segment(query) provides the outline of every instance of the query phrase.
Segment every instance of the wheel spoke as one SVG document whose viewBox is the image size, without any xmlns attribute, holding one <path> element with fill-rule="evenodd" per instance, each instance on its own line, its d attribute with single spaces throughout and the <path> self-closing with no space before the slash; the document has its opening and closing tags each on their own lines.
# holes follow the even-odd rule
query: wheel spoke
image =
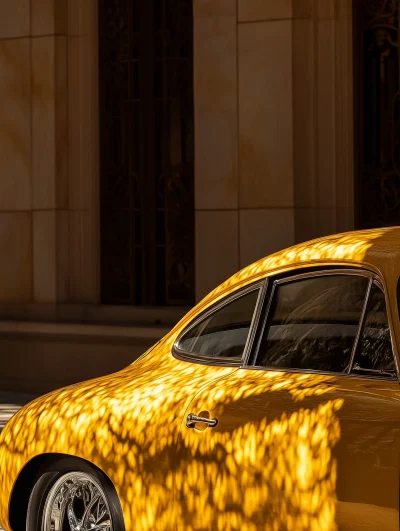
<svg viewBox="0 0 400 531">
<path fill-rule="evenodd" d="M 109 520 L 90 528 L 90 531 L 107 531 L 111 530 L 111 523 Z"/>
<path fill-rule="evenodd" d="M 92 509 L 101 496 L 99 495 L 95 495 L 95 497 L 91 500 L 86 509 L 82 519 L 82 528 L 85 529 L 85 527 L 90 516 L 94 516 L 92 514 Z"/>
<path fill-rule="evenodd" d="M 72 531 L 79 531 L 80 527 L 79 522 L 74 512 L 73 505 L 73 501 L 70 501 L 67 507 L 67 514 L 68 520 L 71 530 Z"/>
<path fill-rule="evenodd" d="M 41 531 L 47 531 L 51 529 L 61 530 L 68 526 L 71 531 L 113 531 L 111 516 L 106 494 L 99 483 L 93 478 L 87 474 L 79 472 L 72 472 L 64 475 L 51 488 L 46 500 L 44 510 L 44 516 L 42 524 Z"/>
<path fill-rule="evenodd" d="M 97 521 L 100 521 L 106 514 L 106 509 L 103 505 L 103 508 L 100 513 L 100 503 L 98 506 L 97 517 Z"/>
</svg>

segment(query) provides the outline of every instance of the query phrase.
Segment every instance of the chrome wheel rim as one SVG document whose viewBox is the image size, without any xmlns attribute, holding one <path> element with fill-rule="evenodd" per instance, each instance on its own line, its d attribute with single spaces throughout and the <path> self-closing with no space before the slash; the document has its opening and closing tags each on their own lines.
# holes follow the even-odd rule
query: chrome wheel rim
<svg viewBox="0 0 400 531">
<path fill-rule="evenodd" d="M 45 502 L 42 525 L 41 531 L 113 531 L 110 511 L 106 495 L 102 487 L 94 478 L 87 474 L 79 472 L 72 472 L 66 474 L 59 478 L 51 488 Z"/>
</svg>

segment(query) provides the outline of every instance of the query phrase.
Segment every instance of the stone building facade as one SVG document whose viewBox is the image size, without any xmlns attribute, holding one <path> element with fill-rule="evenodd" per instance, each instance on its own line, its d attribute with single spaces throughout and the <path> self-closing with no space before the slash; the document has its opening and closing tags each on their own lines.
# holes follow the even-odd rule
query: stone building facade
<svg viewBox="0 0 400 531">
<path fill-rule="evenodd" d="M 169 111 L 161 146 L 179 154 L 189 180 L 192 174 L 192 214 L 187 214 L 186 243 L 193 256 L 185 266 L 174 263 L 170 274 L 179 277 L 182 268 L 193 273 L 189 280 L 192 296 L 174 303 L 174 295 L 158 298 L 150 286 L 158 282 L 162 287 L 168 274 L 170 252 L 165 241 L 161 256 L 156 253 L 156 235 L 152 263 L 140 262 L 150 272 L 146 278 L 131 273 L 132 262 L 117 259 L 129 247 L 131 257 L 143 243 L 118 243 L 126 219 L 136 220 L 136 209 L 146 228 L 145 235 L 157 232 L 157 223 L 144 220 L 145 212 L 164 212 L 161 224 L 173 207 L 150 203 L 143 210 L 134 206 L 118 224 L 106 208 L 125 213 L 125 197 L 135 206 L 135 181 L 109 206 L 112 158 L 121 146 L 118 144 L 111 155 L 114 133 L 109 132 L 117 124 L 124 124 L 126 160 L 135 152 L 132 146 L 143 145 L 143 184 L 150 181 L 145 169 L 152 163 L 159 128 L 144 125 L 153 119 L 153 100 L 147 98 L 147 114 L 137 105 L 142 127 L 130 146 L 132 119 L 120 115 L 125 108 L 136 112 L 134 95 L 129 100 L 131 107 L 120 107 L 112 126 L 116 89 L 133 91 L 136 88 L 116 81 L 112 89 L 108 88 L 116 71 L 103 68 L 118 53 L 123 55 L 121 40 L 116 44 L 116 34 L 124 26 L 124 17 L 132 17 L 135 0 L 0 0 L 0 388 L 38 392 L 111 371 L 130 363 L 147 345 L 153 344 L 198 299 L 244 265 L 283 247 L 321 235 L 360 227 L 394 223 L 400 217 L 391 195 L 400 176 L 397 165 L 399 148 L 399 50 L 379 31 L 380 20 L 392 25 L 391 40 L 399 42 L 399 0 L 369 2 L 368 0 L 174 0 L 174 5 L 190 16 L 191 28 L 185 38 L 193 39 L 193 110 L 178 105 L 181 86 L 166 107 L 167 96 L 154 95 Z M 376 98 L 375 142 L 387 142 L 386 174 L 377 160 L 367 192 L 364 175 L 365 152 L 371 153 L 363 135 L 369 112 L 358 102 Z M 131 51 L 119 63 L 130 62 L 133 72 L 137 61 L 148 71 L 149 57 L 158 60 L 157 51 L 143 50 L 151 46 L 133 23 L 126 32 L 132 46 L 139 34 L 139 59 Z M 134 285 L 141 279 L 150 289 L 144 304 L 128 294 L 124 300 L 123 287 L 110 287 L 106 270 Z M 366 90 L 370 78 L 379 66 L 391 105 L 380 103 L 383 97 Z M 380 58 L 373 72 L 359 66 L 364 63 L 365 39 L 378 34 L 378 49 L 371 64 Z M 180 148 L 172 148 L 176 130 L 172 120 L 179 120 L 180 135 L 192 137 L 193 152 L 184 159 Z M 363 202 L 381 193 L 380 213 L 364 209 Z M 154 12 L 140 15 L 145 24 L 156 16 L 154 5 L 165 13 L 171 2 L 150 3 Z M 182 127 L 182 113 L 193 111 L 192 134 Z M 393 186 L 382 200 L 382 182 Z M 157 281 L 159 264 L 164 263 L 164 277 Z"/>
</svg>

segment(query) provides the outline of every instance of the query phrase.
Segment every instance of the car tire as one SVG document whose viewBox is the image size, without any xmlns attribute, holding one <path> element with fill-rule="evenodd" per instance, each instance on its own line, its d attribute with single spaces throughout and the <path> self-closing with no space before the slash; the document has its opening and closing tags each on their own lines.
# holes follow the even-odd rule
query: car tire
<svg viewBox="0 0 400 531">
<path fill-rule="evenodd" d="M 29 500 L 26 523 L 26 531 L 48 531 L 52 530 L 51 521 L 52 515 L 60 519 L 58 523 L 62 530 L 68 518 L 82 519 L 83 513 L 83 498 L 86 497 L 86 504 L 93 492 L 101 501 L 101 507 L 105 512 L 101 522 L 110 521 L 109 531 L 125 531 L 121 507 L 117 494 L 110 480 L 97 469 L 84 461 L 72 458 L 62 458 L 46 464 L 38 474 Z M 69 501 L 64 503 L 61 514 L 54 508 L 63 496 Z M 79 522 L 84 524 L 82 531 L 86 530 L 85 523 Z M 86 529 L 91 529 L 89 521 Z M 67 505 L 71 507 L 68 515 Z M 93 508 L 93 519 L 95 513 Z"/>
</svg>

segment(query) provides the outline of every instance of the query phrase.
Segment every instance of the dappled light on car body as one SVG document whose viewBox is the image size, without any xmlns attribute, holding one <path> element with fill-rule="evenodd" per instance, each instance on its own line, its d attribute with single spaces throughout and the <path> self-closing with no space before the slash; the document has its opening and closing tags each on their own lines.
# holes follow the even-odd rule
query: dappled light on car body
<svg viewBox="0 0 400 531">
<path fill-rule="evenodd" d="M 370 252 L 369 263 L 379 271 L 387 248 L 393 245 L 390 231 L 378 230 L 367 232 L 336 236 L 297 246 L 257 262 L 238 273 L 204 299 L 159 343 L 133 364 L 116 374 L 75 385 L 39 398 L 14 416 L 9 422 L 0 439 L 0 518 L 9 531 L 8 506 L 14 483 L 23 467 L 36 456 L 48 453 L 65 454 L 88 460 L 108 475 L 115 487 L 121 503 L 127 531 L 156 529 L 160 531 L 172 529 L 269 530 L 337 530 L 337 464 L 334 451 L 341 438 L 340 412 L 347 399 L 335 394 L 336 380 L 333 376 L 268 370 L 258 371 L 185 362 L 171 355 L 174 340 L 193 318 L 224 295 L 257 278 L 293 264 L 329 263 L 332 258 L 345 262 L 363 263 Z M 240 410 L 246 400 L 268 399 L 269 393 L 278 392 L 293 405 L 274 418 L 254 408 L 239 425 L 220 424 L 212 430 L 187 429 L 184 422 L 192 400 L 206 385 L 210 414 L 222 419 L 227 411 Z M 375 252 L 371 249 L 378 238 L 384 243 Z M 383 278 L 388 272 L 382 268 Z"/>
<path fill-rule="evenodd" d="M 215 432 L 212 444 L 225 449 L 218 464 L 206 462 L 209 449 L 208 440 L 193 430 L 189 432 L 189 446 L 179 449 L 180 460 L 174 461 L 180 425 L 182 400 L 188 400 L 193 386 L 210 368 L 206 366 L 190 365 L 167 356 L 171 345 L 169 341 L 142 361 L 142 371 L 135 372 L 132 367 L 108 378 L 87 383 L 44 397 L 12 419 L 10 429 L 2 441 L 0 466 L 3 479 L 2 496 L 9 494 L 18 471 L 29 459 L 41 453 L 56 452 L 75 455 L 90 460 L 107 474 L 115 485 L 122 502 L 127 529 L 171 529 L 172 520 L 182 529 L 194 529 L 201 519 L 205 528 L 232 529 L 260 529 L 250 520 L 274 505 L 275 523 L 264 529 L 276 529 L 276 523 L 284 523 L 291 514 L 291 529 L 335 529 L 335 465 L 331 458 L 331 451 L 341 434 L 335 413 L 341 405 L 341 400 L 330 400 L 314 410 L 303 410 L 270 422 L 267 416 L 259 422 L 249 422 L 233 432 Z M 321 395 L 329 389 L 323 384 L 330 378 L 265 372 L 264 376 L 271 390 L 277 389 L 286 390 L 297 402 L 314 394 Z M 250 393 L 258 393 L 254 386 L 246 385 L 246 378 L 244 373 L 238 384 L 223 396 L 209 397 L 220 402 L 219 416 L 227 404 L 239 403 Z M 173 494 L 174 476 L 176 482 L 182 484 L 188 510 L 187 515 L 174 510 Z M 275 498 L 283 486 L 291 491 L 291 507 L 287 507 L 284 496 L 277 507 Z M 273 489 L 263 486 L 264 478 L 273 485 Z M 199 507 L 196 492 L 200 492 L 203 504 Z M 227 374 L 232 369 L 220 368 L 220 375 Z M 264 381 L 259 393 L 267 392 Z"/>
<path fill-rule="evenodd" d="M 276 270 L 295 265 L 308 264 L 321 261 L 326 262 L 349 261 L 362 263 L 375 240 L 386 236 L 388 247 L 396 243 L 395 237 L 393 244 L 389 233 L 384 229 L 375 229 L 368 231 L 358 231 L 354 233 L 346 233 L 315 240 L 294 246 L 261 259 L 239 271 L 205 297 L 204 302 L 214 299 L 229 290 L 232 286 L 236 286 L 243 282 L 248 282 L 266 274 L 273 274 Z M 384 251 L 380 250 L 377 258 L 384 259 Z"/>
</svg>

